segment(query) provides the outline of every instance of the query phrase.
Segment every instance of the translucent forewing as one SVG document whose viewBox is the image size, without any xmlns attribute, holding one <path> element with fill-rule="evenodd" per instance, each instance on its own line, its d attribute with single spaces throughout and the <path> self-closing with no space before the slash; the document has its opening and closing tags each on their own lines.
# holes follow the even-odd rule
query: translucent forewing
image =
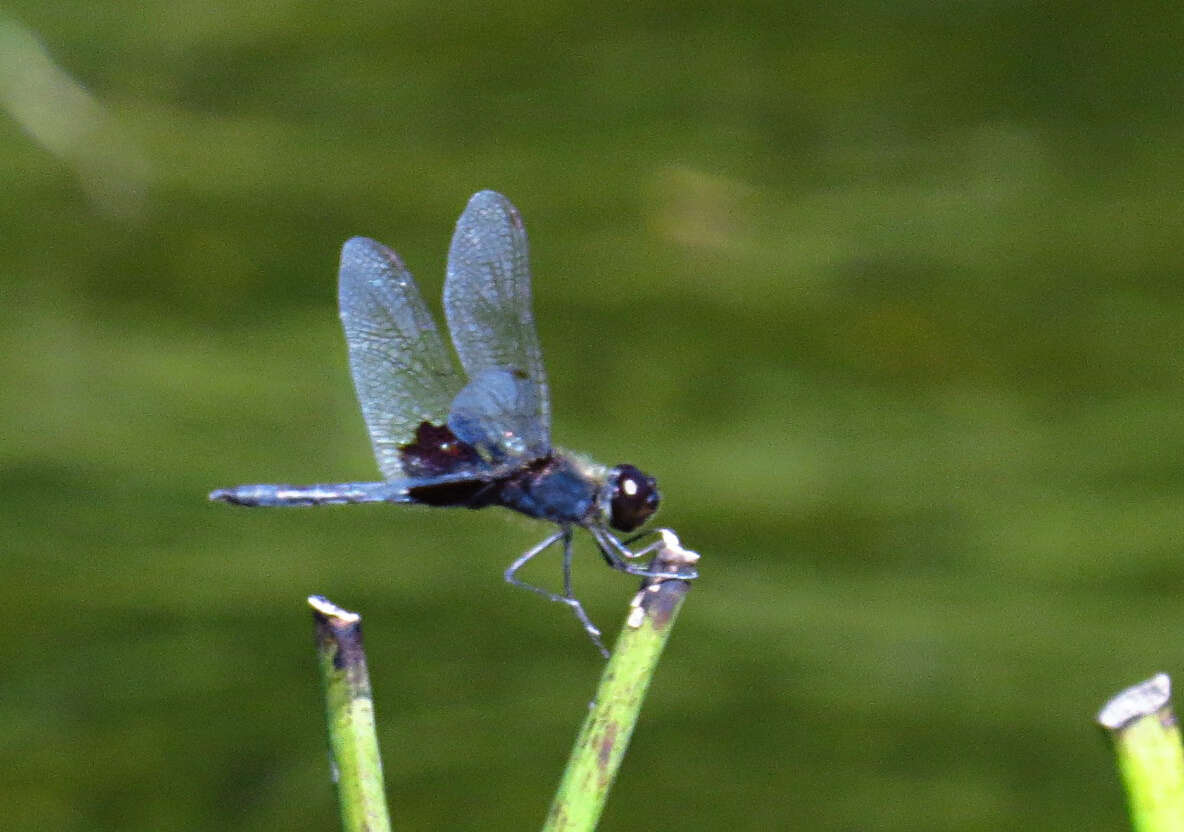
<svg viewBox="0 0 1184 832">
<path fill-rule="evenodd" d="M 455 436 L 475 448 L 485 461 L 495 466 L 512 465 L 525 459 L 534 459 L 546 454 L 546 449 L 537 445 L 538 430 L 536 420 L 540 407 L 535 398 L 539 391 L 522 373 L 498 368 L 489 368 L 477 375 L 454 399 L 448 423 Z M 535 437 L 536 445 L 527 443 L 530 437 Z"/>
<path fill-rule="evenodd" d="M 505 424 L 486 426 L 486 433 L 493 434 L 489 427 L 500 428 L 508 455 L 529 458 L 544 457 L 550 450 L 549 400 L 541 351 L 533 318 L 527 236 L 519 213 L 505 197 L 491 190 L 474 194 L 460 218 L 450 248 L 444 294 L 444 308 L 455 348 L 466 373 L 480 386 L 497 393 L 512 391 L 514 401 L 530 408 L 529 412 L 507 413 Z M 486 371 L 510 372 L 515 378 L 511 386 L 504 377 L 490 376 Z"/>
</svg>

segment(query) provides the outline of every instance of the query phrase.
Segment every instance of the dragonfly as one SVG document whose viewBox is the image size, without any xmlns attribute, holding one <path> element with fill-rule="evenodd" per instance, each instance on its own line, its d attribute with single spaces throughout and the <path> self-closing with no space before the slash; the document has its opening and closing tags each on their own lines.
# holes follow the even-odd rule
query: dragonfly
<svg viewBox="0 0 1184 832">
<path fill-rule="evenodd" d="M 569 607 L 601 653 L 607 655 L 599 633 L 572 589 L 572 532 L 579 527 L 589 532 L 605 562 L 618 571 L 647 578 L 695 578 L 694 569 L 665 572 L 635 562 L 653 546 L 634 551 L 630 545 L 648 534 L 638 531 L 658 509 L 660 496 L 655 479 L 630 463 L 609 467 L 551 446 L 549 397 L 540 344 L 533 319 L 527 234 L 519 212 L 504 195 L 486 189 L 472 196 L 457 223 L 448 254 L 442 305 L 462 372 L 458 370 L 410 272 L 395 252 L 373 239 L 354 237 L 342 246 L 339 275 L 339 307 L 354 385 L 383 481 L 308 485 L 258 484 L 216 489 L 209 499 L 243 506 L 266 507 L 378 502 L 478 509 L 497 505 L 556 525 L 556 530 L 514 560 L 504 571 L 505 581 Z M 517 574 L 529 561 L 556 544 L 563 546 L 561 594 L 521 580 Z M 613 532 L 636 533 L 624 540 Z"/>
</svg>

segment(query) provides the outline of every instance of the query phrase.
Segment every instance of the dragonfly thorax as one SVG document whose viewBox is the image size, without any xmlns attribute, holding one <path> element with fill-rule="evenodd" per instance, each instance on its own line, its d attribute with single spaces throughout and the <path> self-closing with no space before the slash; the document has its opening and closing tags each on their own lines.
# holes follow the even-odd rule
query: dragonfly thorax
<svg viewBox="0 0 1184 832">
<path fill-rule="evenodd" d="M 519 471 L 497 482 L 495 502 L 527 515 L 565 525 L 587 525 L 599 522 L 598 498 L 603 490 L 608 472 L 601 466 L 588 463 L 579 457 L 557 452 L 531 463 Z"/>
</svg>

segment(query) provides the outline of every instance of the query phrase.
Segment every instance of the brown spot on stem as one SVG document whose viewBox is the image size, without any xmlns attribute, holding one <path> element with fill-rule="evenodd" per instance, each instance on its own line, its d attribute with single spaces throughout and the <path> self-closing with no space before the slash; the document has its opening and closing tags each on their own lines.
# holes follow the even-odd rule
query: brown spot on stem
<svg viewBox="0 0 1184 832">
<path fill-rule="evenodd" d="M 601 741 L 598 756 L 598 764 L 603 771 L 609 767 L 616 740 L 617 732 L 617 727 L 616 723 L 609 723 L 606 727 L 604 736 Z"/>
</svg>

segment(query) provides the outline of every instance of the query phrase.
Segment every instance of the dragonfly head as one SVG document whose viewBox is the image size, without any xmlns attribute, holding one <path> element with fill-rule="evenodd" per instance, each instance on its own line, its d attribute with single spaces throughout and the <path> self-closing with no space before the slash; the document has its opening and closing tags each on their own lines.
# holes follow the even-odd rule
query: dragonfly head
<svg viewBox="0 0 1184 832">
<path fill-rule="evenodd" d="M 660 495 L 654 478 L 645 474 L 633 465 L 623 464 L 615 467 L 611 470 L 605 487 L 605 499 L 601 505 L 607 504 L 607 518 L 610 525 L 620 531 L 629 532 L 643 525 L 657 510 L 660 500 Z"/>
</svg>

